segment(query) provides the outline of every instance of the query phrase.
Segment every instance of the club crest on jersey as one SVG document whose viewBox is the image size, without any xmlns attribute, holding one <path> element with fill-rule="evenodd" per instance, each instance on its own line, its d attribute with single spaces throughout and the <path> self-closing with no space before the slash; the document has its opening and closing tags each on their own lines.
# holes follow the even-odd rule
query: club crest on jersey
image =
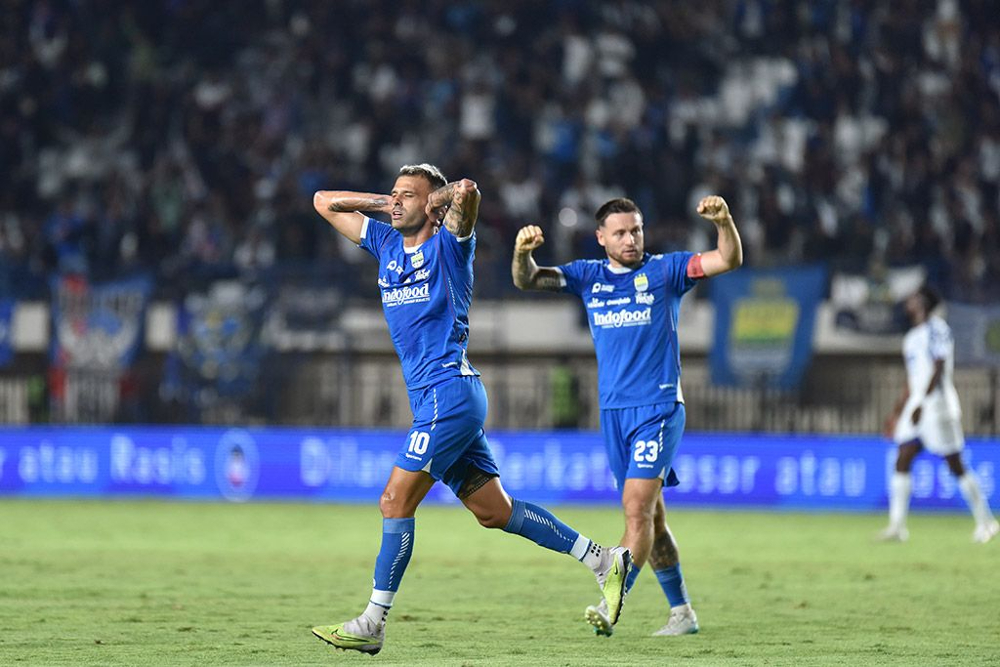
<svg viewBox="0 0 1000 667">
<path fill-rule="evenodd" d="M 648 290 L 649 284 L 647 276 L 643 272 L 634 278 L 634 285 L 637 292 L 644 292 Z"/>
<path fill-rule="evenodd" d="M 424 264 L 424 256 L 422 250 L 420 250 L 410 256 L 410 262 L 413 268 L 418 269 Z"/>
</svg>

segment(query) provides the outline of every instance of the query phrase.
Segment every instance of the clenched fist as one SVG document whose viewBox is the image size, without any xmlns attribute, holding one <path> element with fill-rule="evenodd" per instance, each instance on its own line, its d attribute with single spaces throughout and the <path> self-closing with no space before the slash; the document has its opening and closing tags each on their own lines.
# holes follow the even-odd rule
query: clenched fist
<svg viewBox="0 0 1000 667">
<path fill-rule="evenodd" d="M 699 203 L 697 209 L 698 214 L 716 224 L 722 224 L 731 220 L 729 208 L 725 200 L 721 196 L 714 195 L 703 198 Z"/>
<path fill-rule="evenodd" d="M 515 240 L 515 253 L 522 253 L 530 252 L 539 247 L 544 243 L 544 236 L 540 227 L 533 225 L 529 225 L 520 229 Z"/>
</svg>

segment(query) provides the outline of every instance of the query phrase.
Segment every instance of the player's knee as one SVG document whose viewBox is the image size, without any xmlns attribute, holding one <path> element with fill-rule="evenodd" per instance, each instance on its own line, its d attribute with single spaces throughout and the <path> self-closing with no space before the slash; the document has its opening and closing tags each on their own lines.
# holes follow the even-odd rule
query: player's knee
<svg viewBox="0 0 1000 667">
<path fill-rule="evenodd" d="M 956 477 L 962 477 L 966 471 L 964 466 L 960 457 L 956 455 L 951 455 L 946 457 L 946 461 L 952 474 Z"/>
<path fill-rule="evenodd" d="M 405 518 L 408 516 L 406 503 L 399 495 L 389 491 L 384 491 L 380 498 L 379 507 L 383 518 Z"/>
<path fill-rule="evenodd" d="M 481 526 L 490 529 L 503 529 L 507 524 L 509 520 L 509 516 L 504 516 L 501 512 L 495 511 L 477 511 L 475 514 L 477 520 Z"/>
<path fill-rule="evenodd" d="M 504 529 L 510 521 L 512 507 L 508 499 L 504 497 L 504 502 L 494 502 L 482 503 L 468 506 L 481 526 L 491 529 Z"/>
<path fill-rule="evenodd" d="M 655 514 L 655 503 L 648 502 L 644 499 L 631 499 L 623 502 L 623 508 L 625 515 L 626 521 L 630 526 L 645 527 L 652 527 Z"/>
</svg>

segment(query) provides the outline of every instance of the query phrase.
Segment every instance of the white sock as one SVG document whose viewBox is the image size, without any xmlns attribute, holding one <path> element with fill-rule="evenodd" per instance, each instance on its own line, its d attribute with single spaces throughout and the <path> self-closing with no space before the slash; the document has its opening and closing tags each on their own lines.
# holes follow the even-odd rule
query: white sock
<svg viewBox="0 0 1000 667">
<path fill-rule="evenodd" d="M 373 590 L 371 599 L 362 615 L 378 626 L 385 622 L 395 596 L 395 592 Z"/>
<path fill-rule="evenodd" d="M 587 566 L 593 571 L 596 572 L 602 568 L 604 564 L 604 548 L 600 545 L 580 534 L 572 547 L 570 554 Z"/>
<path fill-rule="evenodd" d="M 912 487 L 912 480 L 909 473 L 895 472 L 890 481 L 889 524 L 892 529 L 900 529 L 905 528 Z"/>
<path fill-rule="evenodd" d="M 992 514 L 982 494 L 979 486 L 974 474 L 967 471 L 962 476 L 958 478 L 958 486 L 972 513 L 977 525 L 985 525 L 992 522 L 993 518 Z"/>
</svg>

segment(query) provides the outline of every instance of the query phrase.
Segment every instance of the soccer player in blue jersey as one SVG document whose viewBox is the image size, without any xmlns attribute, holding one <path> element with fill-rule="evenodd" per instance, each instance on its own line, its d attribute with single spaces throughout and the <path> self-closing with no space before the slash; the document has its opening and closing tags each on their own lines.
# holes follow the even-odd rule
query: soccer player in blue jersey
<svg viewBox="0 0 1000 667">
<path fill-rule="evenodd" d="M 384 533 L 375 565 L 373 590 L 367 607 L 360 616 L 344 623 L 313 628 L 313 634 L 336 647 L 375 654 L 383 647 L 386 619 L 413 550 L 416 508 L 436 481 L 443 480 L 483 526 L 518 534 L 546 548 L 572 555 L 594 571 L 613 620 L 620 612 L 632 560 L 627 547 L 604 548 L 573 530 L 545 509 L 528 502 L 512 499 L 504 490 L 483 429 L 488 401 L 477 371 L 466 358 L 469 333 L 468 313 L 472 298 L 475 227 L 481 195 L 475 182 L 465 179 L 449 183 L 435 166 L 425 164 L 402 167 L 389 195 L 334 191 L 316 192 L 313 206 L 337 231 L 374 256 L 379 263 L 379 284 L 385 318 L 401 364 L 414 419 L 380 499 Z M 390 217 L 392 225 L 374 220 L 365 213 L 381 213 Z"/>
<path fill-rule="evenodd" d="M 630 548 L 634 563 L 626 584 L 629 591 L 640 569 L 648 560 L 668 599 L 671 610 L 666 624 L 655 635 L 684 635 L 699 631 L 681 573 L 677 545 L 666 523 L 662 487 L 678 484 L 671 466 L 686 421 L 680 382 L 680 361 L 677 331 L 681 297 L 700 279 L 731 271 L 742 264 L 742 244 L 725 200 L 713 195 L 700 201 L 697 212 L 717 225 L 717 249 L 701 254 L 686 252 L 652 255 L 644 252 L 643 218 L 635 202 L 624 198 L 610 200 L 597 210 L 597 240 L 607 253 L 605 260 L 577 260 L 558 267 L 538 267 L 531 253 L 545 241 L 539 226 L 524 226 L 517 235 L 512 266 L 513 283 L 521 289 L 564 291 L 580 296 L 586 308 L 597 357 L 601 424 L 611 469 L 622 497 L 626 528 L 621 544 Z M 611 635 L 615 621 L 603 602 L 586 609 L 585 618 L 599 635 Z"/>
</svg>

